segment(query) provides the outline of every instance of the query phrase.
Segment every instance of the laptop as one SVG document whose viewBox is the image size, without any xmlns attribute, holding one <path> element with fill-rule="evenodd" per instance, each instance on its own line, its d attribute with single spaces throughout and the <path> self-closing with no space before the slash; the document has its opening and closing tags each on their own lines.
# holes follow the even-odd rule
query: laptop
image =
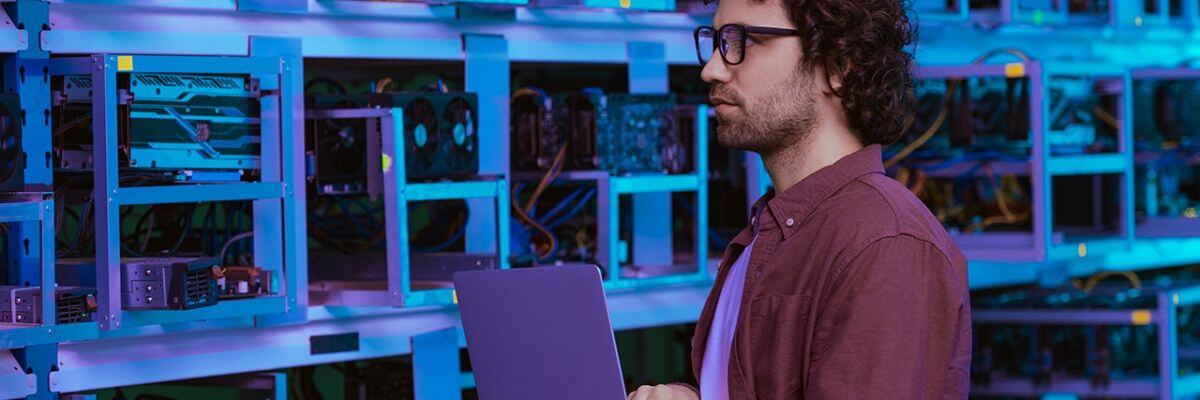
<svg viewBox="0 0 1200 400">
<path fill-rule="evenodd" d="M 618 400 L 627 398 L 599 271 L 596 267 L 579 265 L 498 270 L 463 271 L 455 274 L 454 279 L 468 351 L 475 376 L 477 391 L 481 400 L 547 400 L 551 399 Z"/>
</svg>

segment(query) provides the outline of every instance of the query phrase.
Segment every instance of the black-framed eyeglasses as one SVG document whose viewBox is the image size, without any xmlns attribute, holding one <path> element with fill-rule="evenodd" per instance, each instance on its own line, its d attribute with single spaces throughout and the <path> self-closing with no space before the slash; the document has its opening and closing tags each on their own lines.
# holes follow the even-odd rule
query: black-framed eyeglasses
<svg viewBox="0 0 1200 400">
<path fill-rule="evenodd" d="M 782 36 L 799 36 L 800 32 L 795 29 L 744 25 L 742 24 L 730 23 L 717 28 L 710 26 L 700 26 L 695 29 L 694 34 L 698 59 L 702 65 L 707 64 L 714 52 L 719 51 L 724 62 L 729 65 L 737 65 L 745 60 L 745 46 L 748 34 L 758 34 Z"/>
</svg>

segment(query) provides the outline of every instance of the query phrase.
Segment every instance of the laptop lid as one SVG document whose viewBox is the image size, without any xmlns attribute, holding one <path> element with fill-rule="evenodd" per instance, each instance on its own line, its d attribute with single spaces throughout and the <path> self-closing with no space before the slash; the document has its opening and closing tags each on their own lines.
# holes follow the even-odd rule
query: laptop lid
<svg viewBox="0 0 1200 400">
<path fill-rule="evenodd" d="M 619 400 L 626 397 L 621 371 L 599 271 L 595 266 L 562 266 L 501 270 L 464 271 L 454 275 L 463 326 L 479 395 L 482 400 L 529 399 Z"/>
</svg>

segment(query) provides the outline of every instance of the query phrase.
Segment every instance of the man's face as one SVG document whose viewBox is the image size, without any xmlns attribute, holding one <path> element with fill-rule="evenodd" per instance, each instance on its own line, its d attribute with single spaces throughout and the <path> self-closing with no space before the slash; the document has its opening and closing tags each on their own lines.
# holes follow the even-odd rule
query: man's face
<svg viewBox="0 0 1200 400">
<path fill-rule="evenodd" d="M 716 130 L 719 143 L 724 147 L 768 154 L 801 141 L 812 131 L 818 117 L 814 99 L 816 93 L 813 76 L 801 66 L 802 54 L 799 37 L 747 34 L 743 61 L 737 65 L 727 65 L 716 51 L 702 70 L 701 79 L 711 84 L 710 95 L 719 122 Z M 795 29 L 779 0 L 720 0 L 713 24 L 717 29 L 727 23 Z"/>
</svg>

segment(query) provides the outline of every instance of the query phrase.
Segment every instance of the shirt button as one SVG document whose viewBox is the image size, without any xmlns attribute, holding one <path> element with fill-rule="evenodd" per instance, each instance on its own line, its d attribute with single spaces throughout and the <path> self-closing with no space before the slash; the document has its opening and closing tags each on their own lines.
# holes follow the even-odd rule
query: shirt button
<svg viewBox="0 0 1200 400">
<path fill-rule="evenodd" d="M 795 224 L 795 222 L 793 218 L 788 218 L 785 222 L 786 226 L 791 227 Z"/>
<path fill-rule="evenodd" d="M 757 222 L 757 217 L 752 217 L 751 222 L 752 226 L 753 225 L 757 223 L 756 220 Z"/>
</svg>

